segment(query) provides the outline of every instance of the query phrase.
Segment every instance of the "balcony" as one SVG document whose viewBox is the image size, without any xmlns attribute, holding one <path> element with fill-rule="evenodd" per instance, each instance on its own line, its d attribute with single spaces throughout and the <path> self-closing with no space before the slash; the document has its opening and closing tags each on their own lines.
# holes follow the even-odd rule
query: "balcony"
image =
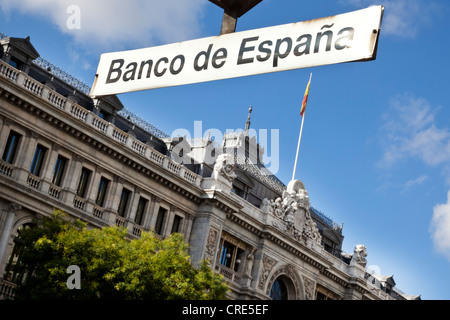
<svg viewBox="0 0 450 320">
<path fill-rule="evenodd" d="M 224 276 L 225 279 L 229 282 L 234 283 L 232 282 L 239 284 L 241 280 L 241 274 L 233 270 L 222 265 L 219 264 L 215 266 L 215 271 L 220 274 Z"/>
</svg>

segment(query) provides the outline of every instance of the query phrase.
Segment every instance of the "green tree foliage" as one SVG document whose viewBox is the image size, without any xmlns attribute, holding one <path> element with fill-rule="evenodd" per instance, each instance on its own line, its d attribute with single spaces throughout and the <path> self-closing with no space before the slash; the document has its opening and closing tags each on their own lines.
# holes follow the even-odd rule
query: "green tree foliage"
<svg viewBox="0 0 450 320">
<path fill-rule="evenodd" d="M 24 231 L 21 235 L 24 246 L 20 267 L 26 268 L 28 275 L 23 285 L 19 287 L 16 293 L 16 299 L 111 299 L 132 300 L 147 299 L 182 300 L 186 299 L 193 300 L 224 299 L 228 288 L 221 276 L 213 273 L 207 262 L 203 260 L 198 268 L 192 266 L 188 252 L 188 246 L 179 233 L 162 240 L 149 233 L 143 232 L 140 239 L 126 240 L 127 231 L 123 228 L 111 227 L 87 229 L 85 224 L 79 221 L 68 222 L 65 214 L 56 210 L 52 218 L 44 218 L 38 222 L 36 227 Z M 66 271 L 70 265 L 79 266 L 81 273 L 81 289 L 68 289 L 67 279 L 72 275 Z"/>
</svg>

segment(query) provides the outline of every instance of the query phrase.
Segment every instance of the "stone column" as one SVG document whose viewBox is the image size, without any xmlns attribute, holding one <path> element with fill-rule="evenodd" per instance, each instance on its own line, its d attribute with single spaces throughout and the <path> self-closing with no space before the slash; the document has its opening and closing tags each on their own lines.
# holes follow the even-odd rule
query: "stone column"
<svg viewBox="0 0 450 320">
<path fill-rule="evenodd" d="M 119 205 L 120 199 L 120 193 L 123 187 L 124 179 L 118 176 L 114 176 L 112 183 L 112 186 L 110 186 L 105 199 L 105 210 L 109 214 L 108 223 L 113 226 L 116 222 L 117 213 L 117 209 Z"/>
<path fill-rule="evenodd" d="M 135 221 L 136 213 L 140 197 L 141 188 L 135 187 L 135 189 L 130 199 L 130 203 L 128 205 L 128 209 L 126 213 L 127 227 L 129 232 L 133 232 L 133 226 L 135 225 Z"/>
<path fill-rule="evenodd" d="M 147 221 L 145 226 L 150 229 L 153 230 L 154 230 L 160 206 L 161 199 L 159 197 L 153 196 L 152 197 L 152 206 L 151 210 L 148 211 L 151 212 L 151 216 L 145 219 L 147 220 Z"/>
<path fill-rule="evenodd" d="M 53 144 L 51 150 L 49 150 L 49 157 L 47 165 L 44 164 L 42 170 L 43 171 L 41 183 L 41 191 L 46 194 L 48 193 L 50 185 L 51 185 L 53 177 L 55 167 L 60 148 L 57 144 Z"/>
<path fill-rule="evenodd" d="M 186 216 L 186 220 L 184 224 L 184 228 L 183 233 L 185 241 L 190 242 L 190 238 L 194 217 L 193 215 L 188 213 Z"/>
<path fill-rule="evenodd" d="M 153 213 L 155 205 L 155 196 L 149 196 L 151 197 L 147 200 L 149 201 L 144 211 L 142 223 L 141 224 L 142 228 L 148 231 L 150 228 L 151 221 L 153 216 Z"/>
<path fill-rule="evenodd" d="M 76 195 L 79 180 L 84 159 L 78 155 L 73 155 L 72 159 L 69 164 L 66 177 L 63 182 L 62 189 L 61 200 L 71 206 L 73 205 L 73 202 Z M 93 177 L 90 178 L 93 179 Z"/>
<path fill-rule="evenodd" d="M 214 267 L 217 254 L 217 250 L 219 243 L 225 218 L 225 216 L 220 216 L 221 212 L 214 206 L 214 200 L 210 201 L 206 200 L 199 208 L 192 225 L 190 240 L 190 249 L 192 261 L 195 266 L 203 259 L 209 259 L 212 267 Z"/>
<path fill-rule="evenodd" d="M 3 277 L 4 267 L 3 263 L 4 259 L 5 251 L 14 221 L 16 215 L 16 211 L 21 209 L 23 207 L 15 203 L 11 203 L 2 211 L 2 215 L 6 216 L 5 222 L 1 233 L 0 240 L 0 277 Z"/>
<path fill-rule="evenodd" d="M 30 168 L 33 158 L 37 144 L 38 134 L 30 130 L 28 130 L 26 136 L 24 140 L 19 147 L 19 151 L 17 155 L 17 168 L 15 171 L 14 179 L 20 183 L 26 185 L 28 177 L 30 172 Z"/>
<path fill-rule="evenodd" d="M 103 168 L 96 166 L 94 173 L 93 171 L 93 176 L 86 191 L 86 200 L 87 198 L 86 205 L 86 209 L 85 207 L 86 212 L 91 213 L 93 212 L 93 209 L 96 204 L 95 205 L 95 200 L 96 200 L 99 183 L 102 176 Z"/>
<path fill-rule="evenodd" d="M 131 197 L 130 202 L 129 209 L 127 213 L 127 220 L 128 220 L 134 224 L 135 219 L 141 192 L 142 190 L 139 188 L 137 187 L 136 186 L 132 196 Z"/>
<path fill-rule="evenodd" d="M 266 259 L 266 267 L 265 265 L 264 256 L 265 238 L 261 238 L 258 247 L 254 253 L 254 263 L 252 272 L 251 276 L 252 278 L 251 284 L 251 288 L 265 293 L 265 287 L 267 279 L 266 277 L 268 268 L 272 268 L 271 264 L 277 262 L 272 262 L 271 259 Z M 267 264 L 268 260 L 271 263 Z"/>
<path fill-rule="evenodd" d="M 169 210 L 167 214 L 165 226 L 164 225 L 165 229 L 164 235 L 167 235 L 171 233 L 172 228 L 174 220 L 176 208 L 176 206 L 172 205 L 170 205 Z"/>
</svg>

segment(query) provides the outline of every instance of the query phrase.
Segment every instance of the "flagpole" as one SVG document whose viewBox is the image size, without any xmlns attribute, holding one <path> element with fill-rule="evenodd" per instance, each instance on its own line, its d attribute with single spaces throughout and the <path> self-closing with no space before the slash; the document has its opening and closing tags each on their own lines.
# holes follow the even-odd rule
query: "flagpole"
<svg viewBox="0 0 450 320">
<path fill-rule="evenodd" d="M 303 128 L 305 116 L 305 113 L 302 118 L 301 128 L 300 131 L 298 143 L 296 156 L 295 161 L 293 173 L 292 178 L 293 181 L 295 178 L 295 176 L 297 164 L 299 151 L 301 140 Z"/>
<path fill-rule="evenodd" d="M 297 149 L 295 161 L 292 178 L 293 181 L 295 178 L 295 176 L 297 165 L 299 151 L 301 140 L 303 128 L 305 116 L 306 110 L 304 110 L 302 118 L 302 120 L 299 137 Z M 311 72 L 310 76 L 307 89 L 307 94 L 309 94 L 309 86 L 311 82 L 312 77 L 312 73 Z"/>
</svg>

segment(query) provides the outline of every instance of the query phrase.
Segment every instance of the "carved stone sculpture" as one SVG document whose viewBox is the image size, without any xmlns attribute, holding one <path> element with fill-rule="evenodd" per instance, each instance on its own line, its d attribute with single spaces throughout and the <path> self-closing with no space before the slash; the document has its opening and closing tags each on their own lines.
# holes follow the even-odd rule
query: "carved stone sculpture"
<svg viewBox="0 0 450 320">
<path fill-rule="evenodd" d="M 251 276 L 252 271 L 253 267 L 254 259 L 254 253 L 256 250 L 255 248 L 251 248 L 250 247 L 249 252 L 246 258 L 246 263 L 245 270 L 244 274 L 248 276 Z"/>
<path fill-rule="evenodd" d="M 215 229 L 211 228 L 209 231 L 209 233 L 206 245 L 206 249 L 204 253 L 204 258 L 205 260 L 209 260 L 210 264 L 212 264 L 215 251 L 216 248 L 219 235 L 219 231 Z"/>
<path fill-rule="evenodd" d="M 216 179 L 216 180 L 222 177 L 229 182 L 232 183 L 236 177 L 236 174 L 234 173 L 235 167 L 236 169 L 236 164 L 232 155 L 228 154 L 222 154 L 217 157 L 213 171 L 212 177 Z"/>
<path fill-rule="evenodd" d="M 303 276 L 303 280 L 305 289 L 305 299 L 308 300 L 313 300 L 314 298 L 314 289 L 315 285 L 314 281 L 311 280 L 306 277 Z"/>
<path fill-rule="evenodd" d="M 271 258 L 264 254 L 263 259 L 263 263 L 262 270 L 260 274 L 259 283 L 258 285 L 259 289 L 263 290 L 266 284 L 269 275 L 274 266 L 278 263 L 276 260 Z"/>
<path fill-rule="evenodd" d="M 309 212 L 310 207 L 309 198 L 302 182 L 298 180 L 292 180 L 289 184 L 286 190 L 283 194 L 282 198 L 279 197 L 274 200 L 263 199 L 261 206 L 261 210 L 265 213 L 272 214 L 282 221 L 274 221 L 274 225 L 292 234 L 296 239 L 305 241 L 310 240 L 319 244 L 321 241 L 321 236 L 314 221 L 313 221 Z"/>
<path fill-rule="evenodd" d="M 367 263 L 367 258 L 366 260 L 367 254 L 367 250 L 365 245 L 356 245 L 354 251 L 354 253 L 352 257 L 352 262 L 354 262 L 364 267 L 365 267 Z"/>
</svg>

